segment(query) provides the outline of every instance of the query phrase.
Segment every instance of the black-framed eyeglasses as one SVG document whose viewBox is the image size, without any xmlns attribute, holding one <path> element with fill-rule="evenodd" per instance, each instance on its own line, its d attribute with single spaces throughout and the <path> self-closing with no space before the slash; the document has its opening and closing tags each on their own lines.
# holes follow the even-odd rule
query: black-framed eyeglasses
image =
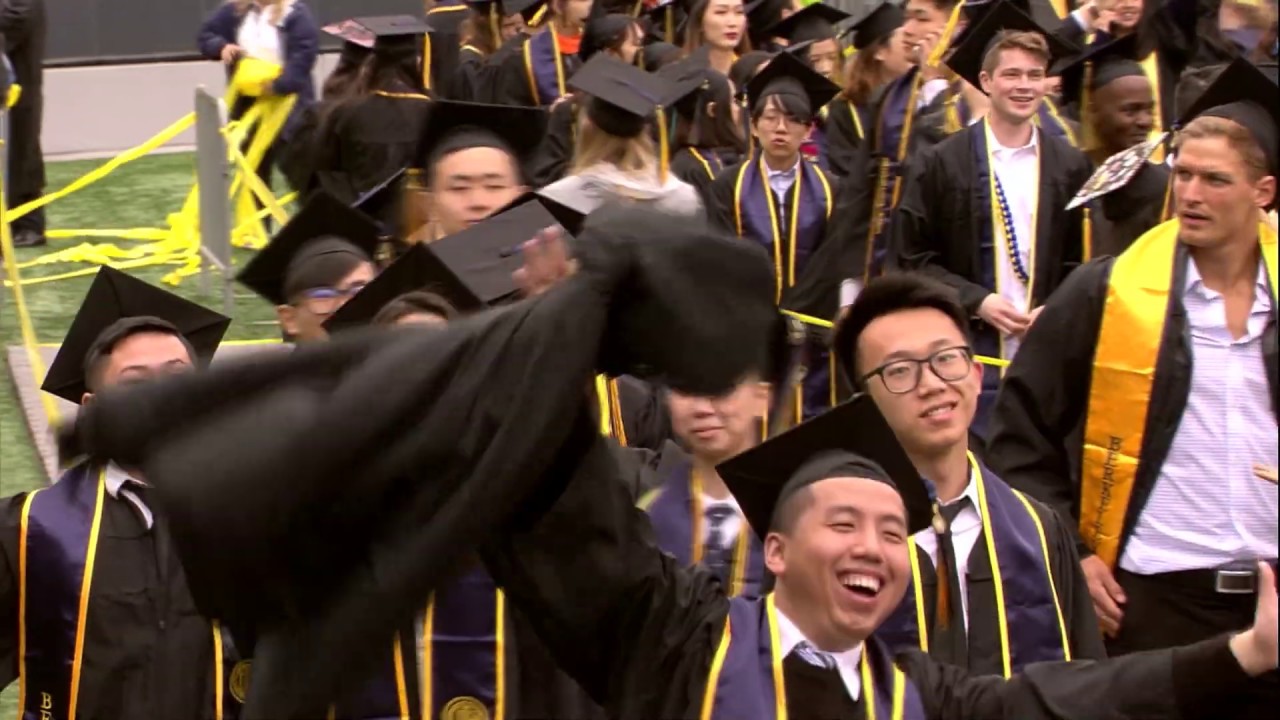
<svg viewBox="0 0 1280 720">
<path fill-rule="evenodd" d="M 862 376 L 861 381 L 864 385 L 872 376 L 879 376 L 886 389 L 895 394 L 909 393 L 917 388 L 922 378 L 924 365 L 928 365 L 933 373 L 944 382 L 957 382 L 966 378 L 972 370 L 972 350 L 967 346 L 955 346 L 941 349 L 922 359 L 909 358 L 896 360 L 884 364 Z"/>
</svg>

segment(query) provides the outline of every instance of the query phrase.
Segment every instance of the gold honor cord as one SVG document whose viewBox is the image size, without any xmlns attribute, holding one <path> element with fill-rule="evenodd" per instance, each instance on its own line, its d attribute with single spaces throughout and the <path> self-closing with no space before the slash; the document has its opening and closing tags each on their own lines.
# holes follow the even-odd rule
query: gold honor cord
<svg viewBox="0 0 1280 720">
<path fill-rule="evenodd" d="M 994 240 L 996 235 L 1002 236 L 1010 264 L 1016 268 L 1020 260 L 1015 240 L 1016 232 L 1011 212 L 1007 214 L 999 198 L 1000 194 L 991 145 L 994 139 L 985 117 L 982 121 L 986 135 L 986 157 L 988 173 L 991 230 Z M 1035 283 L 1036 253 L 1037 240 L 1036 236 L 1039 200 L 1040 142 L 1035 145 L 1036 159 L 1036 180 L 1030 185 L 1036 193 L 1029 225 L 1030 232 L 1029 259 L 1027 271 L 1026 293 L 1027 305 L 1023 312 L 1029 311 L 1032 302 Z M 992 269 L 998 295 L 1002 294 L 998 253 L 993 253 L 993 264 Z M 999 338 L 999 348 L 1001 359 L 1006 356 L 1004 333 L 997 331 Z"/>
</svg>

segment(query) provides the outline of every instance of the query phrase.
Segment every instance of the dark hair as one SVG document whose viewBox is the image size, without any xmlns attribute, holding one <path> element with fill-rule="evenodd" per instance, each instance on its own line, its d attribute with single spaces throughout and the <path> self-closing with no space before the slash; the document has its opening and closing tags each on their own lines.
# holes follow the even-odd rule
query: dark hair
<svg viewBox="0 0 1280 720">
<path fill-rule="evenodd" d="M 896 312 L 913 309 L 934 309 L 948 316 L 969 342 L 969 314 L 960 303 L 958 294 L 954 289 L 922 274 L 909 273 L 893 273 L 871 280 L 859 294 L 843 320 L 837 325 L 833 345 L 842 369 L 856 389 L 862 390 L 856 362 L 858 341 L 864 329 L 876 319 Z"/>
<path fill-rule="evenodd" d="M 712 0 L 695 0 L 687 15 L 685 34 L 682 44 L 683 48 L 688 54 L 702 47 L 702 32 L 704 24 L 704 18 L 710 7 Z M 752 43 L 750 30 L 751 24 L 748 20 L 744 25 L 744 31 L 735 51 L 739 56 L 752 51 Z"/>
<path fill-rule="evenodd" d="M 103 330 L 95 339 L 86 353 L 83 364 L 86 388 L 92 392 L 96 391 L 100 380 L 99 376 L 107 359 L 122 341 L 134 335 L 145 333 L 154 333 L 170 335 L 179 339 L 186 349 L 190 359 L 194 364 L 197 360 L 197 355 L 193 346 L 172 323 L 154 316 L 132 316 L 119 319 Z"/>
<path fill-rule="evenodd" d="M 654 42 L 646 45 L 639 50 L 642 67 L 648 72 L 654 72 L 681 59 L 682 55 L 681 49 L 676 46 L 663 42 Z"/>
<path fill-rule="evenodd" d="M 452 320 L 457 314 L 457 309 L 442 296 L 426 290 L 416 290 L 401 294 L 384 305 L 373 317 L 372 324 L 378 326 L 386 326 L 393 325 L 406 316 L 418 314 L 428 314 L 438 316 L 446 321 Z"/>
<path fill-rule="evenodd" d="M 941 11 L 948 12 L 952 11 L 957 3 L 962 1 L 960 0 L 925 0 L 928 2 L 936 9 Z"/>
<path fill-rule="evenodd" d="M 364 62 L 368 57 L 368 53 L 365 53 L 358 58 L 351 52 L 344 48 L 335 67 L 323 83 L 321 90 L 321 100 L 337 100 L 346 96 L 352 88 L 355 81 Z"/>
<path fill-rule="evenodd" d="M 459 33 L 466 43 L 480 51 L 486 58 L 492 55 L 501 46 L 501 24 L 504 18 L 498 17 L 497 37 L 491 23 L 491 10 L 474 6 L 468 16 L 461 24 Z M 498 7 L 491 3 L 489 7 Z"/>
<path fill-rule="evenodd" d="M 410 58 L 381 55 L 374 51 L 365 59 L 340 95 L 332 102 L 322 103 L 320 129 L 317 137 L 326 137 L 333 129 L 333 123 L 340 113 L 378 91 L 397 93 L 424 93 L 417 67 Z"/>
<path fill-rule="evenodd" d="M 813 499 L 812 486 L 806 485 L 785 494 L 776 505 L 770 520 L 769 531 L 785 534 L 790 534 L 799 518 L 812 503 Z"/>
<path fill-rule="evenodd" d="M 776 100 L 776 105 L 789 117 L 801 123 L 808 123 L 812 121 L 815 113 L 807 98 L 802 97 L 788 93 L 774 93 L 760 96 L 751 110 L 751 118 L 753 122 L 758 121 L 760 117 L 768 107 L 770 100 Z"/>
<path fill-rule="evenodd" d="M 745 92 L 749 81 L 757 74 L 764 63 L 772 59 L 773 54 L 765 51 L 752 51 L 741 55 L 733 64 L 730 69 L 729 78 L 739 93 Z"/>
<path fill-rule="evenodd" d="M 875 91 L 883 84 L 885 72 L 884 63 L 876 58 L 876 54 L 893 40 L 895 34 L 891 34 L 874 42 L 856 53 L 846 72 L 846 82 L 841 96 L 855 105 L 864 105 L 870 102 Z"/>
<path fill-rule="evenodd" d="M 734 122 L 732 105 L 734 101 L 731 87 L 724 75 L 708 69 L 704 74 L 705 86 L 698 94 L 692 119 L 679 116 L 675 134 L 674 148 L 692 147 L 713 149 L 730 148 L 740 154 L 745 151 L 745 141 L 739 128 Z M 710 105 L 714 105 L 714 114 L 708 112 Z"/>
</svg>

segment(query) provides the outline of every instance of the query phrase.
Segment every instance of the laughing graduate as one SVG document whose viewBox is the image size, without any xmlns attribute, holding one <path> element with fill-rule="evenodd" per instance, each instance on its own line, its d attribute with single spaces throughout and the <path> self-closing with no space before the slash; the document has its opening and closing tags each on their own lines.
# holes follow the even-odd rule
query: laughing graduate
<svg viewBox="0 0 1280 720">
<path fill-rule="evenodd" d="M 774 264 L 774 293 L 780 304 L 805 271 L 808 261 L 823 242 L 834 203 L 834 182 L 817 164 L 803 159 L 800 148 L 810 131 L 818 109 L 829 103 L 839 88 L 788 53 L 781 53 L 747 85 L 752 131 L 759 148 L 740 163 L 724 170 L 711 185 L 709 214 L 715 223 L 739 237 L 759 244 L 769 251 Z M 810 362 L 801 415 L 808 416 L 833 404 L 834 387 L 825 352 L 816 352 Z"/>
<path fill-rule="evenodd" d="M 137 469 L 106 462 L 84 461 L 66 470 L 52 486 L 3 499 L 0 511 L 0 688 L 19 679 L 18 708 L 22 718 L 236 718 L 243 700 L 247 666 L 240 664 L 232 638 L 218 623 L 205 620 L 195 610 L 185 577 L 151 487 Z M 47 374 L 42 390 L 74 404 L 89 406 L 99 393 L 172 374 L 190 372 L 209 362 L 231 320 L 106 266 L 98 272 Z"/>
<path fill-rule="evenodd" d="M 956 289 L 967 312 L 977 318 L 973 330 L 975 350 L 982 355 L 1011 359 L 1036 309 L 1089 254 L 1087 208 L 1064 209 L 1091 172 L 1088 159 L 1069 143 L 1041 129 L 1035 122 L 1043 97 L 1050 54 L 1045 34 L 1036 22 L 1010 5 L 1002 4 L 989 11 L 947 61 L 958 73 L 990 94 L 991 108 L 986 117 L 912 159 L 892 225 L 891 253 L 899 266 L 927 273 Z M 999 382 L 998 372 L 984 377 L 985 390 L 977 421 L 980 432 Z"/>
</svg>

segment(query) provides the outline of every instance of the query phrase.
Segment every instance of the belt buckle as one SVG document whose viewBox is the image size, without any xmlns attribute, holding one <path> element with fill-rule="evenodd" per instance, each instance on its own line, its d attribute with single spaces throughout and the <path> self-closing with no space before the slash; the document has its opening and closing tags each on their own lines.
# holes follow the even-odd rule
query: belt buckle
<svg viewBox="0 0 1280 720">
<path fill-rule="evenodd" d="M 1257 588 L 1256 572 L 1252 570 L 1236 570 L 1220 569 L 1215 572 L 1215 591 L 1220 594 L 1253 594 Z"/>
</svg>

